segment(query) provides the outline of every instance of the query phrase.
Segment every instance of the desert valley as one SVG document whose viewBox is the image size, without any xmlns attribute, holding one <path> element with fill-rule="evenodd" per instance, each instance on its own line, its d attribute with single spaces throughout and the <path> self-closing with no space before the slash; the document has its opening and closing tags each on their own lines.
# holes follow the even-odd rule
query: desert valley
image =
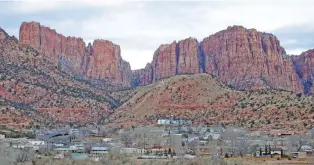
<svg viewBox="0 0 314 165">
<path fill-rule="evenodd" d="M 215 151 L 223 156 L 230 154 L 229 150 L 225 153 L 217 150 L 226 139 L 215 138 L 215 132 L 219 132 L 220 136 L 230 127 L 247 130 L 237 136 L 252 134 L 282 139 L 284 135 L 308 138 L 313 131 L 314 115 L 314 50 L 309 50 L 297 55 L 288 55 L 278 39 L 274 35 L 254 29 L 248 29 L 242 26 L 230 26 L 199 41 L 192 37 L 166 44 L 161 44 L 154 53 L 152 61 L 144 69 L 131 70 L 130 64 L 122 59 L 120 46 L 107 40 L 101 39 L 95 40 L 91 43 L 85 43 L 82 38 L 64 36 L 53 29 L 36 22 L 22 22 L 19 31 L 19 39 L 6 33 L 4 29 L 0 29 L 0 133 L 9 138 L 17 138 L 31 135 L 40 136 L 39 131 L 66 128 L 67 135 L 59 132 L 58 136 L 65 136 L 71 140 L 84 138 L 76 134 L 70 136 L 68 130 L 76 130 L 84 127 L 97 130 L 92 137 L 114 136 L 120 130 L 132 132 L 128 135 L 119 136 L 125 147 L 136 147 L 127 138 L 140 136 L 135 130 L 148 127 L 152 129 L 158 128 L 163 130 L 161 134 L 169 132 L 169 138 L 176 138 L 175 134 L 170 135 L 170 131 L 185 135 L 186 141 L 185 145 L 191 145 L 188 137 L 201 137 L 199 142 L 205 141 L 210 144 L 215 140 Z M 270 156 L 280 145 L 269 139 L 258 147 L 254 146 L 257 151 L 263 150 L 264 154 Z M 301 140 L 289 140 L 295 142 L 296 152 L 300 152 L 302 146 L 312 144 L 313 136 L 306 143 Z M 249 150 L 240 149 L 235 155 L 243 157 L 243 154 L 249 154 Z M 208 131 L 212 141 L 208 140 L 207 131 L 201 133 L 201 127 L 212 131 Z M 104 127 L 116 132 L 99 131 Z M 40 140 L 52 145 L 58 142 Z M 278 155 L 284 156 L 282 148 Z M 259 152 L 261 158 L 263 153 Z"/>
</svg>

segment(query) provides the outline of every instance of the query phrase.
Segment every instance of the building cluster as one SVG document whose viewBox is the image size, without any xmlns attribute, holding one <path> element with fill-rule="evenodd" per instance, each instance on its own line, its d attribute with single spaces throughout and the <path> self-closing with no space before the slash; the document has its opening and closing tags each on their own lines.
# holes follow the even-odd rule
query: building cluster
<svg viewBox="0 0 314 165">
<path fill-rule="evenodd" d="M 186 158 L 191 159 L 196 157 L 213 156 L 228 158 L 233 157 L 260 158 L 285 157 L 298 158 L 314 157 L 313 152 L 314 136 L 310 133 L 303 136 L 297 136 L 287 133 L 272 137 L 254 132 L 250 132 L 242 128 L 236 128 L 217 126 L 195 126 L 187 124 L 172 125 L 168 124 L 158 125 L 158 126 L 151 125 L 147 126 L 118 129 L 109 133 L 105 128 L 97 127 L 63 128 L 51 130 L 44 130 L 36 131 L 36 138 L 32 139 L 24 138 L 7 138 L 0 136 L 1 144 L 5 144 L 6 147 L 22 150 L 26 148 L 34 150 L 39 154 L 43 154 L 49 152 L 54 154 L 54 158 L 58 159 L 62 159 L 68 156 L 74 159 L 92 159 L 96 161 L 103 159 L 107 159 L 111 156 L 128 156 L 135 157 L 139 159 L 165 159 Z"/>
</svg>

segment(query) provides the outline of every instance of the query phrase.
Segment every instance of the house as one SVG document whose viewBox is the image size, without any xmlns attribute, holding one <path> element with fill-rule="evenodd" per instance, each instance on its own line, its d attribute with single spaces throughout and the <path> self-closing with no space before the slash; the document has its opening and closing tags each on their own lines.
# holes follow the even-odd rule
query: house
<svg viewBox="0 0 314 165">
<path fill-rule="evenodd" d="M 32 148 L 34 150 L 39 150 L 40 146 L 44 146 L 46 143 L 44 141 L 36 140 L 32 140 L 28 141 L 25 145 L 25 147 L 30 148 Z"/>
<path fill-rule="evenodd" d="M 176 120 L 172 119 L 158 119 L 157 122 L 158 125 L 168 125 L 172 124 L 176 125 L 191 124 L 193 123 L 190 121 L 188 121 L 180 119 Z"/>
<path fill-rule="evenodd" d="M 111 142 L 112 140 L 112 138 L 108 137 L 104 138 L 101 140 L 104 142 Z"/>
<path fill-rule="evenodd" d="M 85 148 L 84 144 L 80 143 L 76 143 L 72 144 L 69 148 L 69 150 L 76 152 L 81 152 L 85 150 Z"/>
<path fill-rule="evenodd" d="M 36 146 L 45 145 L 45 142 L 40 140 L 31 140 L 27 142 L 33 146 Z"/>
<path fill-rule="evenodd" d="M 48 141 L 54 143 L 70 143 L 72 139 L 71 140 L 71 135 L 67 134 L 69 133 L 52 132 L 47 132 L 49 133 L 44 133 L 38 134 L 37 139 L 40 140 L 48 142 Z"/>
<path fill-rule="evenodd" d="M 0 134 L 0 139 L 4 139 L 5 137 L 5 135 L 4 134 Z"/>
<path fill-rule="evenodd" d="M 158 119 L 157 124 L 160 125 L 169 125 L 170 124 L 170 120 L 168 119 Z"/>
<path fill-rule="evenodd" d="M 92 147 L 90 153 L 93 154 L 108 154 L 109 149 L 106 147 Z"/>
</svg>

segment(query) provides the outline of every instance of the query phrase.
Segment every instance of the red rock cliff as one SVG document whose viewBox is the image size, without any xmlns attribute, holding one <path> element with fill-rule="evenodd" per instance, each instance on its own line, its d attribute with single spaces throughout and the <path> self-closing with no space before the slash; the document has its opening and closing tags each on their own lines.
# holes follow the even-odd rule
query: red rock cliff
<svg viewBox="0 0 314 165">
<path fill-rule="evenodd" d="M 196 39 L 190 38 L 167 45 L 161 45 L 155 52 L 152 64 L 153 81 L 179 74 L 192 73 L 201 73 L 205 72 L 214 75 L 224 83 L 235 87 L 235 88 L 244 90 L 265 88 L 267 87 L 278 88 L 296 91 L 302 91 L 302 86 L 299 81 L 299 78 L 296 72 L 291 59 L 286 55 L 277 38 L 270 34 L 259 32 L 254 29 L 246 29 L 241 26 L 233 26 L 212 35 L 206 38 L 199 44 Z M 143 77 L 144 71 L 138 72 L 136 77 Z M 146 78 L 144 82 L 149 82 Z"/>
<path fill-rule="evenodd" d="M 132 71 L 133 79 L 133 84 L 134 86 L 143 85 L 147 85 L 152 83 L 153 77 L 153 69 L 151 64 L 149 62 L 144 69 L 134 70 Z"/>
<path fill-rule="evenodd" d="M 177 57 L 178 61 L 177 66 L 177 74 L 190 73 L 202 73 L 203 71 L 199 64 L 198 49 L 199 42 L 195 39 L 189 38 L 188 39 L 182 40 L 178 42 L 177 47 Z"/>
<path fill-rule="evenodd" d="M 222 82 L 233 85 L 238 89 L 255 89 L 270 86 L 270 87 L 286 89 L 296 91 L 301 91 L 302 88 L 298 81 L 298 77 L 293 66 L 291 59 L 285 56 L 285 52 L 280 46 L 278 39 L 274 36 L 270 34 L 258 32 L 254 29 L 246 29 L 241 26 L 233 26 L 208 37 L 203 40 L 201 44 L 201 47 L 204 58 L 204 67 L 206 72 L 217 76 Z"/>
<path fill-rule="evenodd" d="M 130 82 L 131 78 L 131 71 L 129 63 L 126 62 L 122 60 L 121 55 L 120 47 L 107 40 L 95 40 L 92 46 L 88 46 L 89 63 L 87 67 L 86 75 L 90 78 L 95 79 L 106 79 L 106 78 L 110 79 L 115 80 L 118 82 Z"/>
<path fill-rule="evenodd" d="M 20 31 L 20 46 L 24 47 L 26 46 L 30 46 L 36 49 L 49 59 L 62 70 L 78 75 L 85 76 L 95 79 L 110 79 L 117 83 L 130 84 L 131 80 L 131 72 L 130 65 L 121 58 L 120 51 L 120 47 L 108 41 L 100 40 L 95 40 L 93 44 L 86 47 L 82 38 L 66 37 L 47 27 L 43 26 L 36 22 L 31 22 L 27 23 L 23 22 L 21 26 Z"/>
<path fill-rule="evenodd" d="M 176 43 L 174 40 L 174 42 L 168 45 L 162 45 L 155 51 L 152 64 L 153 68 L 153 81 L 158 80 L 162 78 L 169 77 L 176 75 L 177 71 L 176 70 L 177 66 L 176 47 Z"/>
<path fill-rule="evenodd" d="M 309 94 L 314 94 L 314 90 L 313 86 L 314 82 L 314 49 L 312 49 L 305 52 L 298 56 L 294 56 L 292 57 L 297 73 L 302 81 L 303 85 L 304 93 Z"/>
<path fill-rule="evenodd" d="M 291 90 L 298 92 L 303 91 L 310 79 L 312 83 L 311 67 L 313 64 L 309 55 L 304 55 L 298 58 L 291 58 L 286 55 L 277 38 L 271 34 L 259 32 L 254 29 L 246 29 L 241 26 L 235 26 L 229 27 L 225 30 L 216 33 L 204 39 L 199 43 L 196 39 L 190 38 L 177 42 L 175 41 L 170 44 L 162 45 L 155 51 L 152 63 L 148 65 L 143 69 L 137 70 L 131 72 L 130 65 L 121 58 L 119 46 L 104 40 L 95 40 L 93 44 L 85 47 L 85 43 L 81 38 L 65 37 L 55 31 L 43 26 L 35 22 L 23 23 L 20 30 L 20 44 L 22 47 L 28 45 L 40 51 L 45 56 L 50 59 L 61 69 L 68 72 L 96 79 L 108 79 L 118 83 L 131 84 L 131 78 L 133 85 L 146 85 L 158 80 L 180 74 L 203 73 L 203 72 L 215 75 L 219 80 L 238 89 L 249 90 L 270 87 Z M 3 35 L 0 34 L 0 42 Z"/>
<path fill-rule="evenodd" d="M 168 45 L 161 45 L 155 52 L 152 64 L 153 66 L 153 79 L 154 81 L 179 74 L 194 73 L 202 73 L 203 71 L 199 64 L 199 59 L 198 54 L 199 56 L 198 45 L 199 45 L 197 40 L 192 38 L 187 38 L 187 39 L 179 41 L 178 43 L 174 41 L 174 42 Z"/>
</svg>

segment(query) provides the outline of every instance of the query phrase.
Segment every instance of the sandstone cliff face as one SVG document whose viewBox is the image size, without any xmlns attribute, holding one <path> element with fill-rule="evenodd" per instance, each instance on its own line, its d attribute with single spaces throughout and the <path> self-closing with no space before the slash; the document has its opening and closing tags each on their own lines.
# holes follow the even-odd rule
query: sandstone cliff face
<svg viewBox="0 0 314 165">
<path fill-rule="evenodd" d="M 132 84 L 133 86 L 146 85 L 151 84 L 153 79 L 153 71 L 152 66 L 149 62 L 144 69 L 134 70 L 132 72 L 133 81 Z"/>
<path fill-rule="evenodd" d="M 90 44 L 87 48 L 87 53 L 89 61 L 87 67 L 86 75 L 90 78 L 95 79 L 112 79 L 117 81 L 118 82 L 128 82 L 129 84 L 131 77 L 131 69 L 129 63 L 126 62 L 122 60 L 121 55 L 121 51 L 119 46 L 112 43 L 112 42 L 105 40 L 95 40 L 92 46 Z"/>
<path fill-rule="evenodd" d="M 287 89 L 295 91 L 301 91 L 301 86 L 298 81 L 298 77 L 293 66 L 291 59 L 285 56 L 285 52 L 280 46 L 278 39 L 274 36 L 270 34 L 258 32 L 254 29 L 246 29 L 240 26 L 233 26 L 208 37 L 204 39 L 201 43 L 202 52 L 205 60 L 204 65 L 206 73 L 209 73 L 215 75 L 224 83 L 232 85 L 238 89 L 242 89 L 246 90 L 251 89 L 256 89 L 269 86 L 271 87 L 278 88 Z"/>
<path fill-rule="evenodd" d="M 311 52 L 309 52 L 299 57 L 287 57 L 285 52 L 277 38 L 271 34 L 259 32 L 254 29 L 247 29 L 241 26 L 235 26 L 229 27 L 225 30 L 216 33 L 204 39 L 199 43 L 196 39 L 190 38 L 169 44 L 162 45 L 155 51 L 152 63 L 148 65 L 143 69 L 131 71 L 130 65 L 121 58 L 120 47 L 106 40 L 96 40 L 91 44 L 86 45 L 81 38 L 65 37 L 57 32 L 34 22 L 23 23 L 20 30 L 20 46 L 24 47 L 28 45 L 38 50 L 45 56 L 61 69 L 69 73 L 93 79 L 108 80 L 118 83 L 137 86 L 140 85 L 146 85 L 161 79 L 180 74 L 207 73 L 215 76 L 224 83 L 242 90 L 248 90 L 264 88 L 279 88 L 299 92 L 312 93 L 312 75 L 311 66 L 313 66 Z M 0 43 L 2 39 L 4 35 L 0 33 Z"/>
<path fill-rule="evenodd" d="M 189 38 L 178 42 L 177 47 L 177 57 L 178 61 L 177 66 L 177 74 L 188 73 L 201 73 L 198 57 L 198 41 L 195 39 Z"/>
<path fill-rule="evenodd" d="M 241 26 L 233 26 L 210 36 L 204 39 L 199 44 L 196 39 L 190 38 L 177 42 L 166 45 L 161 45 L 156 51 L 152 63 L 152 82 L 156 81 L 160 79 L 180 74 L 199 73 L 208 73 L 216 76 L 221 81 L 226 84 L 233 86 L 237 89 L 246 90 L 265 88 L 277 88 L 290 90 L 299 92 L 302 91 L 302 86 L 299 81 L 299 78 L 296 72 L 291 59 L 286 55 L 277 38 L 270 34 L 258 32 L 254 29 L 246 29 Z M 145 82 L 150 82 L 144 75 L 146 69 L 136 72 L 136 78 L 141 77 L 145 77 Z M 144 86 L 147 83 L 139 83 Z M 140 82 L 144 81 L 137 79 Z"/>
<path fill-rule="evenodd" d="M 162 78 L 169 77 L 176 75 L 177 71 L 177 65 L 176 48 L 176 44 L 177 44 L 174 40 L 174 42 L 168 45 L 162 45 L 155 51 L 152 64 L 153 66 L 153 81 L 158 80 Z"/>
<path fill-rule="evenodd" d="M 109 79 L 114 82 L 130 85 L 131 77 L 131 72 L 130 65 L 121 58 L 120 51 L 120 47 L 108 41 L 102 40 L 95 40 L 93 44 L 85 47 L 85 43 L 82 38 L 66 37 L 47 27 L 43 26 L 36 22 L 24 23 L 21 25 L 20 32 L 20 46 L 22 47 L 31 46 L 40 52 L 50 60 L 62 70 L 63 70 L 74 75 L 85 76 L 95 79 Z"/>
<path fill-rule="evenodd" d="M 199 64 L 199 54 L 198 47 L 199 45 L 197 40 L 193 38 L 189 38 L 179 41 L 178 43 L 174 41 L 174 42 L 168 45 L 161 45 L 155 52 L 152 64 L 153 74 L 153 81 L 156 81 L 160 79 L 180 74 L 202 73 L 203 71 Z"/>
<path fill-rule="evenodd" d="M 312 49 L 305 52 L 298 56 L 294 56 L 292 57 L 296 71 L 299 76 L 300 79 L 302 80 L 304 92 L 306 94 L 313 94 L 314 92 L 313 84 L 314 82 L 314 49 Z"/>
</svg>

